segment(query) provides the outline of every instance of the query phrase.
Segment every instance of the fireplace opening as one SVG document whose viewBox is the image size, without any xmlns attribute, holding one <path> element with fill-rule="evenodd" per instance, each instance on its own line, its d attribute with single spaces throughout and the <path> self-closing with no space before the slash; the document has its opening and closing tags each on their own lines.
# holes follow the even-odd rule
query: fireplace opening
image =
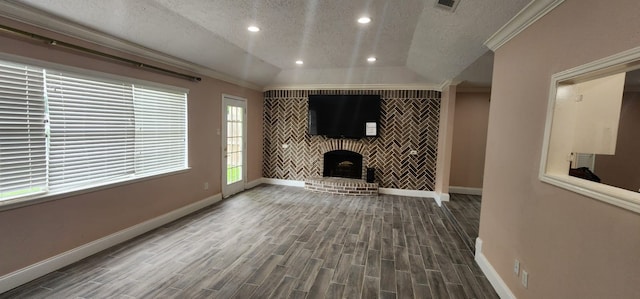
<svg viewBox="0 0 640 299">
<path fill-rule="evenodd" d="M 340 177 L 347 178 L 362 179 L 362 170 L 363 156 L 355 152 L 343 150 L 334 150 L 336 151 L 331 151 L 324 154 L 324 162 L 323 177 Z"/>
</svg>

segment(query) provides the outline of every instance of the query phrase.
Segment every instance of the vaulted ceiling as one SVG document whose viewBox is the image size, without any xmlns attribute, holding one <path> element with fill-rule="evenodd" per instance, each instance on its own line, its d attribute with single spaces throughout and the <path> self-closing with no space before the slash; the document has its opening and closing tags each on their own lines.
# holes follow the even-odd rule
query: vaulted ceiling
<svg viewBox="0 0 640 299">
<path fill-rule="evenodd" d="M 466 81 L 468 85 L 485 86 L 490 84 L 492 55 L 482 43 L 528 4 L 529 0 L 460 0 L 454 12 L 436 7 L 436 0 L 181 0 L 10 0 L 10 4 L 53 17 L 66 23 L 77 24 L 168 55 L 223 74 L 238 81 L 245 81 L 262 88 L 275 87 L 342 85 L 370 85 L 439 86 L 448 81 Z M 22 19 L 57 31 L 60 22 L 45 24 L 35 19 L 38 13 Z M 356 19 L 366 15 L 372 19 L 369 24 L 359 24 Z M 250 32 L 246 29 L 252 25 L 260 28 L 260 32 Z M 378 58 L 372 63 L 366 60 L 371 56 Z M 295 60 L 304 60 L 302 65 L 295 64 Z"/>
</svg>

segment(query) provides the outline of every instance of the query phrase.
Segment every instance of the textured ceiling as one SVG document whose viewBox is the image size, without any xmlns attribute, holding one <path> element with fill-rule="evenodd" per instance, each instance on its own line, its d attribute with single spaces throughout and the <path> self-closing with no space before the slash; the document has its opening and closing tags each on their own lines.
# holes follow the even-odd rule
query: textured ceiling
<svg viewBox="0 0 640 299">
<path fill-rule="evenodd" d="M 435 8 L 435 0 L 244 0 L 53 0 L 16 0 L 11 1 L 102 32 L 260 86 L 340 85 L 355 84 L 398 85 L 440 85 L 448 80 L 466 80 L 463 72 L 488 51 L 482 43 L 508 21 L 527 4 L 530 0 L 461 0 L 455 13 Z M 491 64 L 479 63 L 471 72 L 475 86 L 490 84 Z M 371 16 L 371 24 L 357 24 L 356 19 L 363 15 Z M 252 33 L 245 30 L 250 24 L 261 27 L 261 32 Z M 365 60 L 371 55 L 379 59 L 372 65 Z M 304 65 L 295 65 L 297 59 L 304 59 Z"/>
</svg>

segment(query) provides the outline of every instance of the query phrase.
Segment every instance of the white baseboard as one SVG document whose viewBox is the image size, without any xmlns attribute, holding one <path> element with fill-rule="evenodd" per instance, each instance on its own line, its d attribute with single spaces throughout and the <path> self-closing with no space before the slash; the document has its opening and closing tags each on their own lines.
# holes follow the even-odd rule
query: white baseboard
<svg viewBox="0 0 640 299">
<path fill-rule="evenodd" d="M 170 212 L 125 229 L 57 255 L 0 277 L 0 293 L 5 292 L 56 270 L 123 242 L 156 228 L 187 215 L 208 206 L 220 201 L 222 199 L 221 194 L 217 194 Z"/>
<path fill-rule="evenodd" d="M 447 193 L 440 193 L 434 192 L 435 194 L 434 198 L 438 206 L 441 207 L 443 202 L 448 202 L 450 198 L 449 194 Z"/>
<path fill-rule="evenodd" d="M 263 183 L 275 185 L 280 185 L 298 187 L 304 187 L 305 185 L 304 181 L 288 180 L 281 179 L 267 178 L 263 178 Z"/>
<path fill-rule="evenodd" d="M 264 178 L 261 178 L 245 183 L 245 189 L 250 189 L 255 187 L 263 183 L 264 183 Z"/>
<path fill-rule="evenodd" d="M 483 242 L 478 236 L 475 241 L 475 254 L 480 254 L 482 252 L 482 248 Z"/>
<path fill-rule="evenodd" d="M 433 191 L 413 190 L 406 189 L 384 188 L 379 188 L 379 193 L 383 194 L 414 197 L 432 198 L 436 199 L 434 198 L 438 195 Z"/>
<path fill-rule="evenodd" d="M 450 196 L 449 193 L 443 193 L 439 194 L 440 201 L 443 202 L 448 202 L 450 200 Z"/>
<path fill-rule="evenodd" d="M 449 186 L 449 193 L 455 193 L 471 195 L 482 195 L 482 188 L 465 187 L 457 186 Z"/>
<path fill-rule="evenodd" d="M 475 250 L 476 248 L 475 260 L 501 299 L 516 299 L 516 297 L 504 281 L 499 275 L 495 269 L 485 257 L 482 252 L 482 240 L 477 237 Z"/>
</svg>

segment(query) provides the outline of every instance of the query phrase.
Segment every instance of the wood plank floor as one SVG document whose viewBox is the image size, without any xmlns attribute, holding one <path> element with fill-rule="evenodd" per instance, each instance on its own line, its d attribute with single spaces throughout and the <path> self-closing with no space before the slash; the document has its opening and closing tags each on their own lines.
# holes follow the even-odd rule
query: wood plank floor
<svg viewBox="0 0 640 299">
<path fill-rule="evenodd" d="M 471 250 L 474 250 L 475 246 L 475 242 L 478 237 L 479 233 L 480 212 L 481 206 L 481 195 L 471 195 L 451 193 L 450 196 L 450 201 L 443 203 L 444 207 L 448 212 L 454 227 Z"/>
<path fill-rule="evenodd" d="M 262 185 L 74 264 L 0 295 L 0 298 L 499 298 L 475 263 L 472 254 L 454 231 L 441 209 L 430 199 L 393 196 L 351 197 L 312 193 L 301 188 Z"/>
</svg>

